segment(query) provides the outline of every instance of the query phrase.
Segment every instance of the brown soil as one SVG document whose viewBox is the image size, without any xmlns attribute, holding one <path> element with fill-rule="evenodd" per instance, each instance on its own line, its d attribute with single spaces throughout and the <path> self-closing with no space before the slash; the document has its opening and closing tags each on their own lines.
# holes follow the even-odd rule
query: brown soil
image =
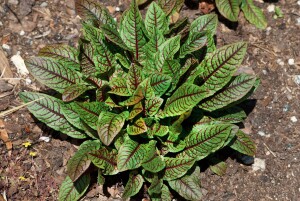
<svg viewBox="0 0 300 201">
<path fill-rule="evenodd" d="M 257 74 L 261 79 L 261 85 L 247 104 L 251 105 L 256 104 L 245 124 L 244 130 L 249 133 L 258 146 L 255 158 L 265 160 L 266 168 L 254 171 L 252 166 L 245 166 L 234 158 L 227 159 L 229 165 L 225 176 L 220 177 L 207 170 L 202 173 L 202 183 L 204 195 L 203 200 L 290 200 L 295 201 L 300 200 L 300 123 L 300 62 L 300 7 L 295 0 L 281 0 L 274 3 L 254 3 L 265 10 L 269 24 L 267 30 L 259 30 L 245 21 L 241 13 L 239 24 L 230 24 L 224 20 L 219 24 L 217 38 L 218 46 L 238 41 L 249 41 L 248 53 L 242 65 L 242 70 Z M 8 150 L 5 143 L 0 139 L 0 194 L 5 193 L 8 200 L 57 200 L 59 186 L 66 174 L 66 162 L 74 153 L 78 145 L 76 140 L 66 140 L 66 136 L 54 132 L 39 122 L 31 116 L 27 109 L 23 108 L 0 119 L 1 134 L 6 131 L 12 143 L 13 148 Z M 11 48 L 2 50 L 8 60 L 19 51 L 23 58 L 36 55 L 40 48 L 48 44 L 59 43 L 67 43 L 74 46 L 80 34 L 80 20 L 75 14 L 73 0 L 60 1 L 56 0 L 43 1 L 39 0 L 0 0 L 0 45 L 6 44 Z M 20 91 L 28 90 L 33 91 L 42 91 L 47 89 L 31 77 L 32 83 L 28 83 L 29 80 L 0 80 L 0 113 L 21 104 L 20 100 L 17 95 Z M 83 200 L 103 200 L 114 199 L 104 196 L 103 191 L 108 192 L 118 199 L 119 189 L 117 185 L 106 189 L 95 185 L 89 188 L 90 192 Z M 129 0 L 104 0 L 103 2 L 118 20 L 121 13 L 114 10 L 117 5 L 122 11 L 127 7 Z M 285 18 L 273 19 L 273 13 L 267 12 L 267 7 L 272 4 L 281 7 Z M 200 10 L 184 8 L 180 16 L 187 16 L 193 20 L 200 14 Z M 20 78 L 15 67 L 11 62 L 11 67 L 15 78 Z M 42 136 L 48 136 L 51 140 L 47 142 L 38 139 Z M 21 144 L 28 141 L 32 144 L 28 149 Z M 294 64 L 288 65 L 288 59 L 294 59 Z M 30 152 L 37 152 L 35 157 L 30 156 Z M 19 177 L 25 177 L 24 181 Z"/>
</svg>

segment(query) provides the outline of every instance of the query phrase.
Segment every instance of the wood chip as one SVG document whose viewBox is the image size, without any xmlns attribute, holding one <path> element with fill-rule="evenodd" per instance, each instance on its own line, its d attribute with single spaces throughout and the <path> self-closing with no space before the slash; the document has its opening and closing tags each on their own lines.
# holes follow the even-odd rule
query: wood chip
<svg viewBox="0 0 300 201">
<path fill-rule="evenodd" d="M 9 139 L 8 134 L 5 128 L 5 126 L 3 120 L 0 119 L 0 139 L 6 144 L 6 148 L 9 150 L 13 149 L 12 148 L 12 143 Z"/>
<path fill-rule="evenodd" d="M 0 49 L 0 68 L 1 74 L 3 78 L 13 78 L 13 74 L 10 68 L 9 62 L 4 53 L 2 49 Z"/>
</svg>

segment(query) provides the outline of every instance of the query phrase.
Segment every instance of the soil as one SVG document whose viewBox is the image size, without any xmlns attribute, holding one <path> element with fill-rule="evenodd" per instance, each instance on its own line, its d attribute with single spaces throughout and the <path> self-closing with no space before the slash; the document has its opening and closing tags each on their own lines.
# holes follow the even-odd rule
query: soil
<svg viewBox="0 0 300 201">
<path fill-rule="evenodd" d="M 249 23 L 240 15 L 239 23 L 230 23 L 221 17 L 217 35 L 217 44 L 220 46 L 242 40 L 250 42 L 246 57 L 240 70 L 254 73 L 261 78 L 261 85 L 245 105 L 255 105 L 244 125 L 244 131 L 250 134 L 257 145 L 257 154 L 252 165 L 244 165 L 241 161 L 250 159 L 231 157 L 227 159 L 228 166 L 227 173 L 222 177 L 215 175 L 208 169 L 202 173 L 203 200 L 273 200 L 296 201 L 300 200 L 300 122 L 300 30 L 300 5 L 298 0 L 282 0 L 278 1 L 255 1 L 256 5 L 262 8 L 267 17 L 269 27 L 265 30 L 259 30 Z M 79 143 L 49 129 L 32 117 L 26 108 L 21 109 L 0 119 L 0 131 L 3 139 L 6 133 L 8 138 L 6 143 L 0 139 L 0 201 L 4 197 L 11 201 L 25 200 L 57 200 L 59 186 L 66 174 L 66 161 L 75 153 Z M 19 52 L 22 58 L 36 55 L 41 48 L 48 44 L 59 43 L 67 43 L 74 46 L 80 35 L 80 20 L 75 13 L 73 0 L 60 1 L 56 0 L 0 0 L 0 43 L 3 48 L 2 52 L 8 60 Z M 43 91 L 47 89 L 31 77 L 18 74 L 15 65 L 10 61 L 10 67 L 16 79 L 9 79 L 2 77 L 0 81 L 0 113 L 22 104 L 17 94 L 23 90 L 35 91 Z M 90 186 L 89 193 L 82 200 L 110 200 L 119 199 L 122 188 L 118 183 L 109 187 Z M 117 20 L 128 5 L 130 0 L 101 0 Z M 180 15 L 193 19 L 201 15 L 202 3 L 201 9 L 184 7 Z M 273 19 L 274 12 L 267 11 L 269 5 L 275 5 L 280 7 L 284 14 L 283 18 Z M 259 162 L 266 163 L 255 171 L 254 166 Z M 42 140 L 41 136 L 50 138 L 49 142 Z M 25 142 L 32 143 L 28 148 L 24 147 Z M 115 10 L 117 5 L 121 11 Z"/>
</svg>

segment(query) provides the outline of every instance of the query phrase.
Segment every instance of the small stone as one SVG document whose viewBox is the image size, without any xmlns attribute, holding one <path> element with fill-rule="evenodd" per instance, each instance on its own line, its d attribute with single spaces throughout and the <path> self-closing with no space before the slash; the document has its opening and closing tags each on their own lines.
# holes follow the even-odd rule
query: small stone
<svg viewBox="0 0 300 201">
<path fill-rule="evenodd" d="M 268 12 L 274 12 L 275 10 L 275 5 L 272 4 L 267 7 Z"/>
<path fill-rule="evenodd" d="M 258 131 L 258 135 L 262 136 L 266 136 L 265 132 L 261 131 Z"/>
<path fill-rule="evenodd" d="M 294 123 L 296 123 L 298 121 L 296 117 L 294 116 L 293 116 L 289 119 Z"/>
<path fill-rule="evenodd" d="M 283 112 L 288 112 L 290 108 L 289 104 L 285 104 L 283 107 Z"/>
<path fill-rule="evenodd" d="M 8 0 L 8 3 L 12 5 L 18 5 L 19 1 L 17 0 Z"/>
<path fill-rule="evenodd" d="M 262 70 L 263 74 L 266 75 L 267 73 L 267 71 L 266 70 Z"/>
<path fill-rule="evenodd" d="M 115 10 L 116 12 L 120 12 L 121 8 L 120 10 L 120 7 L 116 7 Z"/>
<path fill-rule="evenodd" d="M 28 71 L 24 62 L 24 59 L 20 56 L 20 52 L 17 52 L 17 54 L 11 57 L 11 60 L 16 67 L 17 68 L 17 72 L 22 75 L 28 75 L 29 73 L 29 71 Z"/>
<path fill-rule="evenodd" d="M 47 2 L 43 2 L 40 6 L 41 7 L 47 7 L 48 5 L 48 3 Z"/>
<path fill-rule="evenodd" d="M 300 85 L 300 75 L 295 75 L 294 78 L 294 82 L 298 85 Z"/>
<path fill-rule="evenodd" d="M 46 136 L 43 136 L 39 138 L 40 141 L 49 142 L 50 142 L 50 138 Z"/>
<path fill-rule="evenodd" d="M 0 20 L 0 26 L 3 26 L 3 24 Z"/>
<path fill-rule="evenodd" d="M 294 65 L 295 63 L 294 59 L 290 58 L 292 59 L 288 59 L 288 64 L 290 65 Z"/>
<path fill-rule="evenodd" d="M 297 3 L 300 7 L 300 0 L 298 0 Z"/>
<path fill-rule="evenodd" d="M 9 45 L 5 44 L 4 45 L 3 43 L 2 48 L 6 50 L 10 50 L 11 49 Z"/>
<path fill-rule="evenodd" d="M 19 36 L 21 36 L 25 35 L 25 31 L 23 30 L 21 30 L 19 34 L 21 35 Z"/>
<path fill-rule="evenodd" d="M 240 161 L 241 160 L 243 164 L 248 165 L 250 165 L 254 163 L 254 158 L 252 156 L 242 155 L 244 156 L 240 157 Z"/>
<path fill-rule="evenodd" d="M 300 25 L 300 17 L 299 17 L 295 20 L 297 20 L 297 25 Z"/>
<path fill-rule="evenodd" d="M 281 60 L 283 59 L 277 59 L 276 62 L 281 66 L 285 65 L 283 64 L 285 63 Z"/>
<path fill-rule="evenodd" d="M 264 171 L 266 167 L 265 160 L 266 159 L 254 158 L 254 164 L 253 162 L 252 167 L 253 171 L 255 171 L 259 170 Z"/>
<path fill-rule="evenodd" d="M 26 85 L 30 85 L 32 82 L 32 80 L 28 78 L 26 79 L 25 80 Z"/>
</svg>

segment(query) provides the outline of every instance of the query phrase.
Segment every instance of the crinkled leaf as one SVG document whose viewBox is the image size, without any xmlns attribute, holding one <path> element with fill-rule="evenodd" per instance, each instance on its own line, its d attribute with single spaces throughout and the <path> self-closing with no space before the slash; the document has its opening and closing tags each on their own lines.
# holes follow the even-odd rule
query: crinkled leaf
<svg viewBox="0 0 300 201">
<path fill-rule="evenodd" d="M 192 84 L 185 84 L 178 88 L 173 94 L 167 101 L 162 114 L 163 117 L 176 116 L 182 114 L 187 111 L 191 109 L 197 105 L 199 101 L 201 101 L 206 95 L 206 91 L 196 85 Z"/>
<path fill-rule="evenodd" d="M 257 28 L 264 29 L 267 27 L 267 21 L 262 11 L 262 10 L 255 6 L 252 0 L 243 0 L 242 3 L 241 8 L 243 12 L 246 19 L 251 23 L 257 27 Z"/>
<path fill-rule="evenodd" d="M 160 97 L 161 96 L 167 91 L 171 83 L 172 79 L 170 76 L 162 74 L 151 74 L 150 78 L 150 82 L 151 86 L 153 89 L 155 93 L 155 95 Z"/>
<path fill-rule="evenodd" d="M 82 175 L 74 184 L 73 182 L 69 176 L 66 177 L 64 181 L 63 181 L 59 190 L 58 200 L 61 201 L 75 201 L 80 199 L 84 194 L 88 188 L 90 181 L 91 180 L 90 175 L 86 174 L 84 175 Z"/>
<path fill-rule="evenodd" d="M 88 90 L 95 88 L 91 86 L 87 86 L 86 84 L 80 83 L 82 84 L 75 84 L 70 86 L 66 88 L 65 89 L 62 95 L 62 100 L 66 102 L 67 102 L 71 101 L 75 99 L 84 93 Z"/>
<path fill-rule="evenodd" d="M 145 154 L 144 160 L 142 164 L 142 167 L 146 170 L 150 172 L 156 173 L 160 171 L 165 167 L 165 163 L 162 156 L 158 155 L 156 148 L 156 141 L 150 141 L 148 146 L 147 149 L 146 156 Z"/>
<path fill-rule="evenodd" d="M 129 113 L 130 112 L 126 111 L 120 114 L 116 114 L 111 112 L 106 111 L 102 111 L 100 114 L 97 125 L 97 129 L 100 139 L 105 145 L 109 146 L 118 133 L 119 133 L 124 125 L 125 121 L 129 115 Z"/>
<path fill-rule="evenodd" d="M 124 15 L 123 19 L 120 23 L 120 31 L 121 37 L 128 48 L 129 48 L 134 51 L 135 59 L 138 60 L 141 54 L 141 50 L 143 47 L 147 42 L 145 35 L 145 29 L 143 21 L 137 4 L 135 0 L 133 0 L 131 3 L 129 10 L 122 15 Z"/>
<path fill-rule="evenodd" d="M 146 114 L 149 116 L 154 116 L 158 111 L 163 102 L 163 99 L 158 97 L 153 97 L 155 98 L 152 98 L 148 100 L 146 100 L 145 106 L 146 110 Z"/>
<path fill-rule="evenodd" d="M 127 84 L 127 80 L 125 78 L 117 77 L 118 78 L 113 78 L 110 82 L 111 91 L 110 89 L 109 93 L 114 94 L 121 96 L 131 96 L 131 92 L 130 94 Z"/>
<path fill-rule="evenodd" d="M 219 12 L 225 17 L 231 21 L 236 21 L 238 20 L 238 16 L 240 11 L 240 0 L 216 0 L 216 5 L 217 7 Z"/>
<path fill-rule="evenodd" d="M 164 180 L 173 180 L 181 177 L 186 174 L 187 171 L 194 165 L 195 161 L 195 159 L 186 157 L 184 158 L 174 158 L 164 157 L 166 165 L 164 177 Z"/>
<path fill-rule="evenodd" d="M 147 127 L 145 122 L 142 117 L 137 120 L 135 121 L 134 122 L 133 124 L 128 126 L 127 129 L 127 133 L 130 135 L 137 135 L 147 132 Z"/>
<path fill-rule="evenodd" d="M 162 9 L 158 5 L 156 2 L 152 2 L 149 7 L 146 14 L 145 21 L 145 25 L 146 29 L 151 37 L 151 38 L 156 35 L 154 31 L 155 29 L 160 30 L 161 33 L 165 33 L 168 29 L 168 22 L 166 16 L 166 15 Z"/>
<path fill-rule="evenodd" d="M 140 167 L 143 161 L 147 151 L 147 146 L 144 144 L 140 144 L 139 142 L 129 139 L 131 138 L 126 138 L 124 142 L 121 146 L 118 152 L 118 160 L 117 158 L 118 164 L 117 164 L 119 171 L 124 171 L 138 168 L 139 167 Z"/>
<path fill-rule="evenodd" d="M 139 192 L 143 185 L 144 181 L 143 177 L 139 174 L 138 174 L 134 171 L 132 171 L 129 176 L 129 179 L 124 189 L 124 191 L 122 196 L 125 200 L 125 198 L 129 198 L 133 196 Z"/>
<path fill-rule="evenodd" d="M 200 183 L 200 168 L 198 167 L 196 167 L 193 173 L 185 176 L 181 178 L 175 180 L 169 181 L 168 182 L 171 188 L 177 192 L 183 197 L 188 200 L 196 201 L 201 200 L 202 196 L 201 188 Z"/>
<path fill-rule="evenodd" d="M 117 26 L 115 20 L 110 16 L 109 11 L 98 2 L 95 0 L 76 0 L 75 3 L 75 8 L 78 15 L 80 15 L 83 20 L 87 22 L 90 22 L 95 25 L 100 26 L 104 24 L 108 24 L 109 25 L 113 28 L 117 28 Z"/>
<path fill-rule="evenodd" d="M 215 52 L 208 54 L 205 60 L 205 65 L 203 75 L 204 83 L 203 87 L 207 88 L 210 92 L 212 94 L 217 91 L 223 88 L 230 80 L 232 76 L 236 71 L 238 66 L 242 63 L 247 47 L 247 43 L 241 42 L 236 43 L 224 46 L 216 50 Z"/>
<path fill-rule="evenodd" d="M 243 131 L 239 130 L 236 134 L 237 137 L 236 140 L 229 146 L 233 149 L 243 154 L 251 156 L 254 156 L 256 152 L 256 147 L 254 143 L 247 134 L 246 135 Z"/>
<path fill-rule="evenodd" d="M 190 31 L 190 33 L 199 32 L 208 31 L 212 33 L 213 36 L 215 34 L 218 23 L 218 16 L 215 14 L 206 14 L 208 15 L 203 15 L 194 20 L 191 24 Z"/>
<path fill-rule="evenodd" d="M 192 34 L 191 32 L 188 38 L 184 44 L 180 47 L 180 57 L 182 58 L 186 57 L 184 56 L 200 49 L 205 46 L 205 45 L 207 41 L 207 37 L 205 33 L 206 32 L 193 32 Z"/>
<path fill-rule="evenodd" d="M 206 100 L 200 105 L 200 108 L 205 110 L 208 111 L 213 111 L 224 107 L 240 99 L 246 95 L 252 88 L 256 80 L 255 76 L 244 74 L 242 74 L 236 77 L 235 77 L 228 87 L 225 87 L 216 93 L 214 96 L 210 97 Z"/>
<path fill-rule="evenodd" d="M 204 158 L 210 154 L 216 151 L 222 147 L 231 133 L 233 133 L 237 132 L 238 127 L 234 125 L 228 124 L 216 124 L 214 125 L 202 125 L 194 127 L 191 132 L 185 139 L 186 146 L 184 150 L 184 151 L 179 154 L 179 157 L 182 157 L 186 156 L 194 158 L 198 160 L 200 160 Z"/>
<path fill-rule="evenodd" d="M 117 150 L 113 149 L 108 149 L 103 147 L 97 150 L 89 152 L 88 154 L 88 158 L 91 160 L 94 165 L 101 169 L 103 174 L 106 175 L 113 175 L 118 173 L 117 164 Z"/>
<path fill-rule="evenodd" d="M 50 96 L 43 94 L 31 92 L 21 92 L 19 95 L 22 100 L 27 103 L 32 101 L 36 101 L 27 106 L 29 110 L 36 118 L 42 122 L 46 123 L 49 127 L 68 135 L 71 137 L 81 139 L 86 138 L 86 135 L 82 132 L 78 130 L 69 123 L 63 114 L 63 105 L 64 103 L 60 100 Z"/>
<path fill-rule="evenodd" d="M 77 152 L 68 160 L 67 167 L 67 172 L 68 176 L 73 180 L 71 181 L 76 181 L 88 168 L 89 167 L 91 162 L 89 158 L 88 157 L 88 153 L 92 151 L 97 150 L 100 148 L 100 142 L 96 140 L 97 141 L 93 141 L 89 140 L 91 141 L 86 141 L 82 144 L 80 146 Z"/>
<path fill-rule="evenodd" d="M 38 54 L 38 56 L 43 57 L 47 57 L 52 58 L 59 61 L 69 68 L 70 69 L 76 70 L 80 70 L 80 64 L 78 58 L 78 53 L 76 49 L 68 45 L 60 44 L 55 44 L 53 45 L 48 45 L 40 50 Z"/>
<path fill-rule="evenodd" d="M 58 61 L 54 60 L 50 58 L 44 58 L 34 57 L 36 58 L 32 58 L 25 60 L 25 63 L 27 67 L 33 76 L 39 81 L 43 84 L 61 93 L 68 87 L 81 81 L 81 79 L 76 71 L 70 69 L 68 66 L 64 65 Z"/>
</svg>

